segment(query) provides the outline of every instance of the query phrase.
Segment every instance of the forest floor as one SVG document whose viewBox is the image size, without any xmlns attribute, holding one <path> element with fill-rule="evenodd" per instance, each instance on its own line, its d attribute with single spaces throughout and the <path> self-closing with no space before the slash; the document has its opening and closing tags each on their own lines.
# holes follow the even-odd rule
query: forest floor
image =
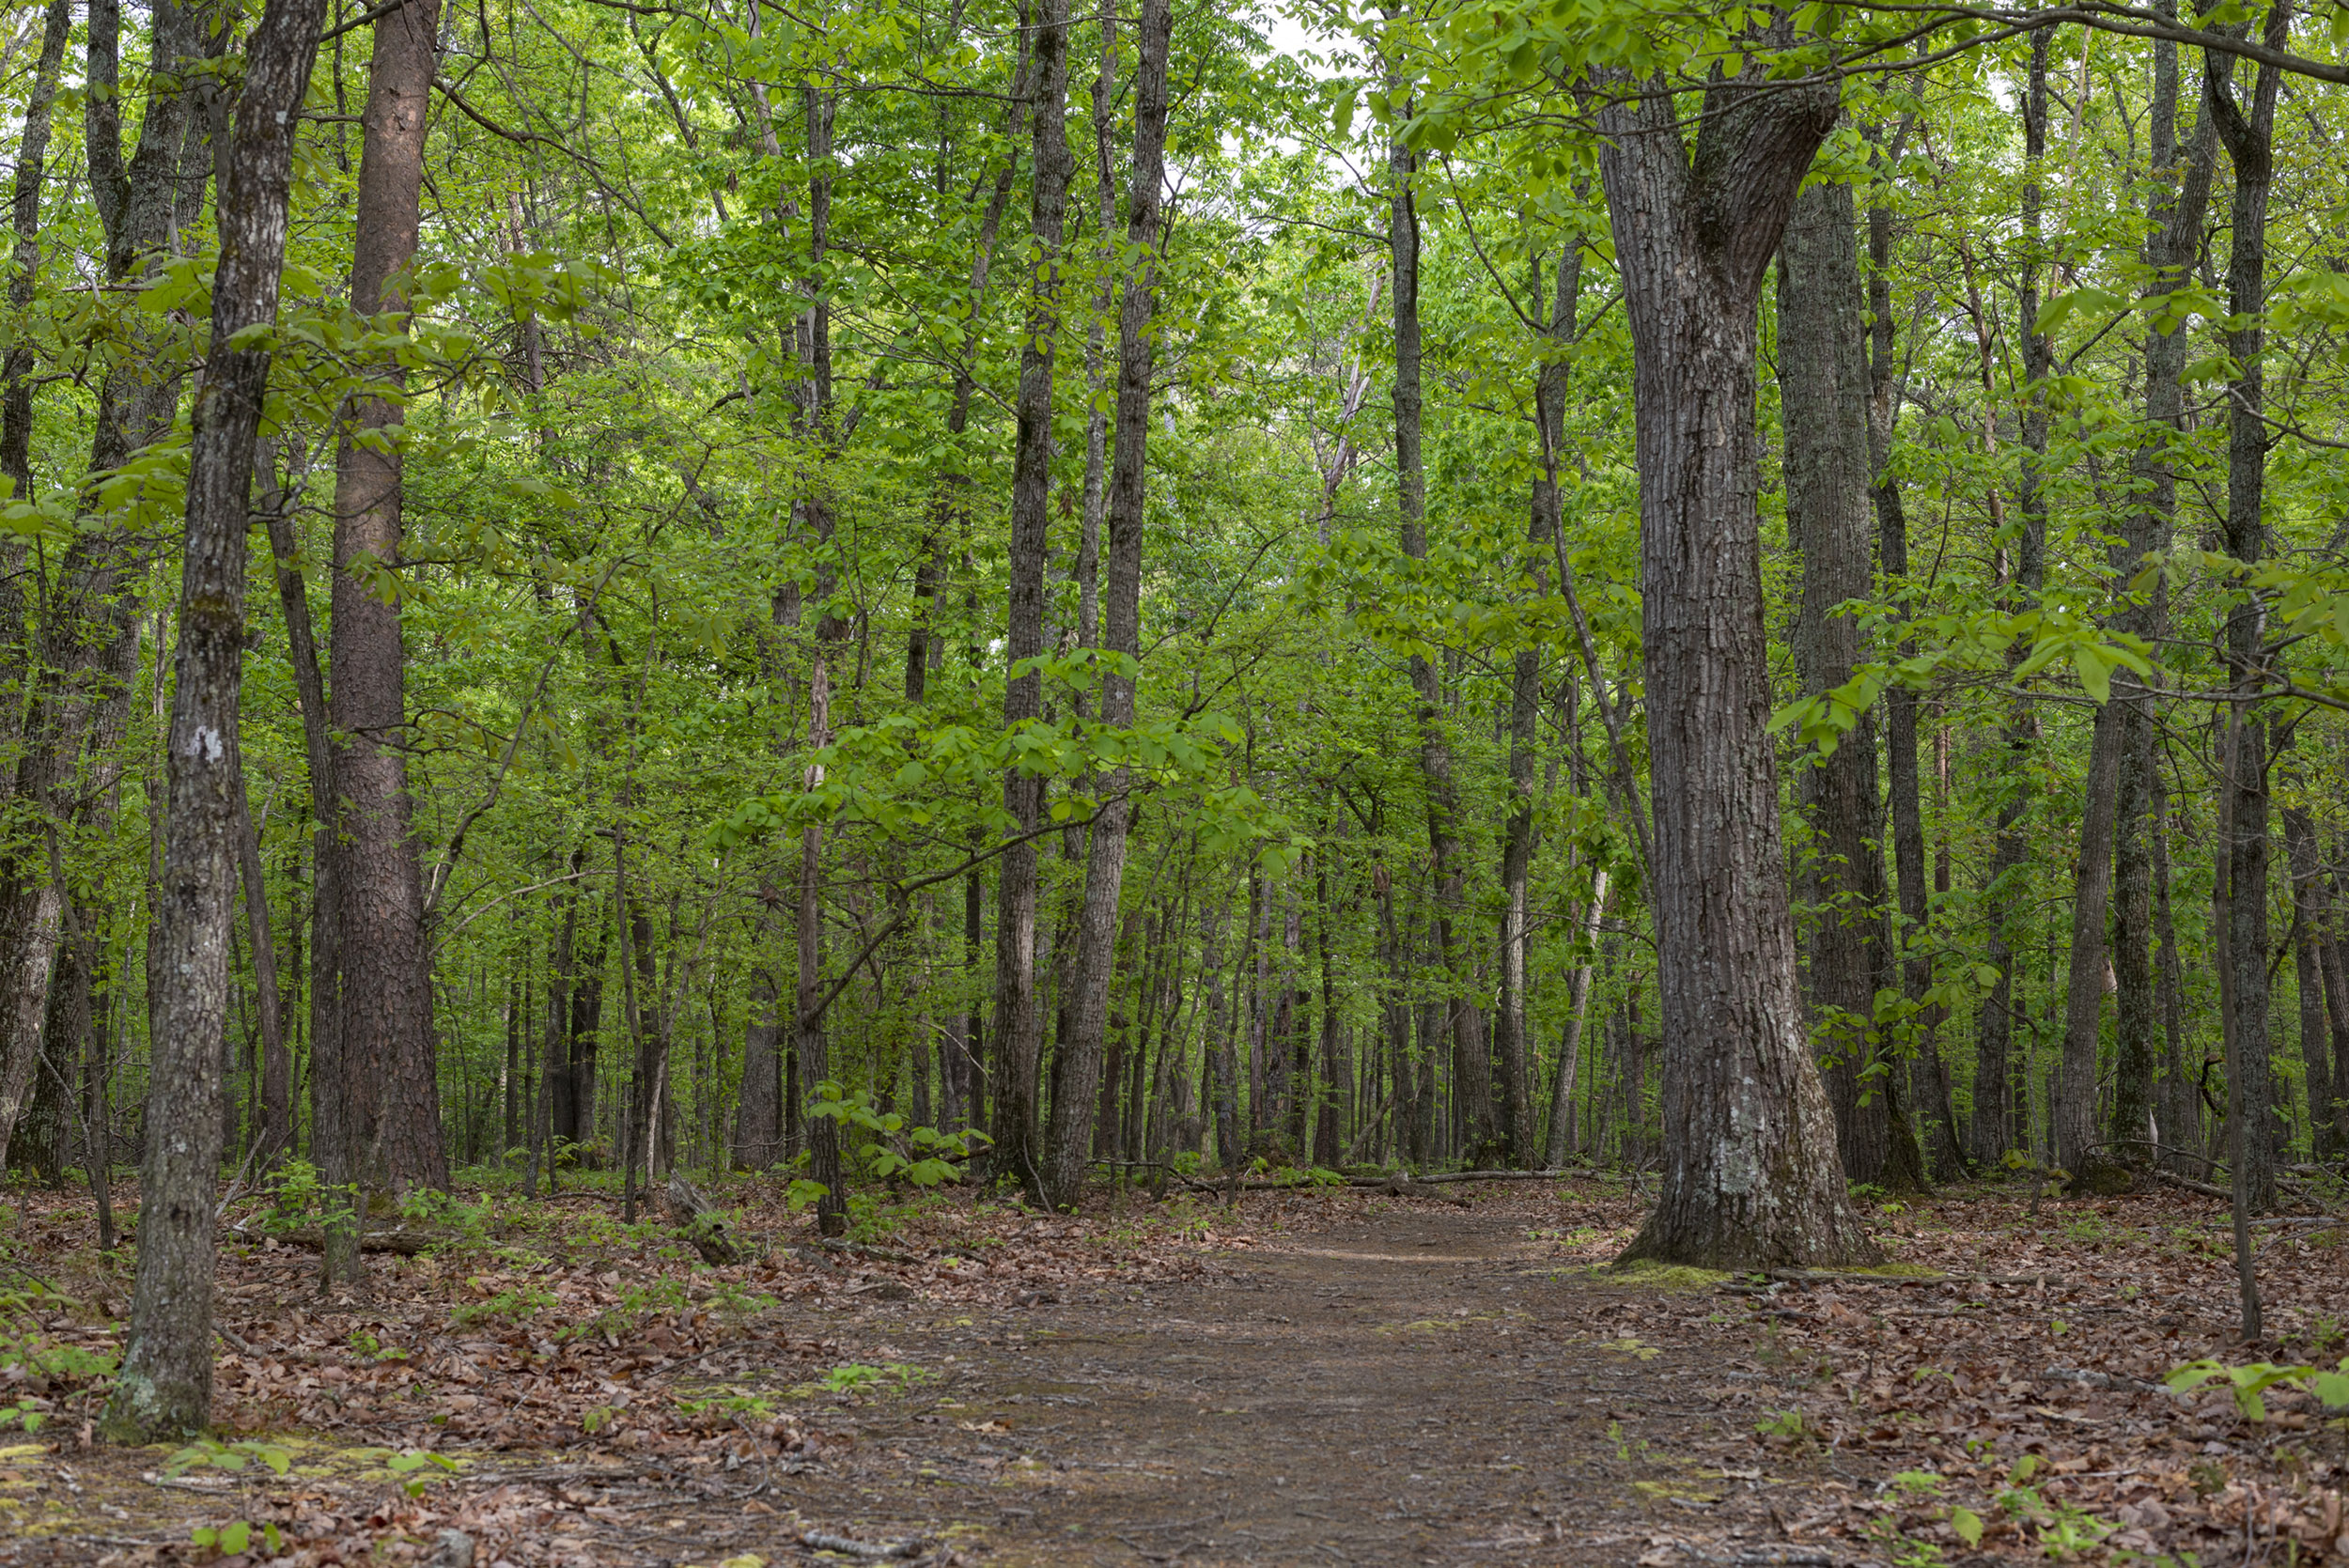
<svg viewBox="0 0 2349 1568">
<path fill-rule="evenodd" d="M 216 1437 L 183 1449 L 111 1450 L 88 1441 L 128 1294 L 128 1256 L 96 1252 L 90 1206 L 36 1194 L 0 1223 L 13 1285 L 0 1287 L 0 1563 L 774 1564 L 898 1559 L 942 1564 L 1912 1564 L 2031 1560 L 2288 1567 L 2349 1559 L 2349 1422 L 2285 1385 L 2252 1421 L 2219 1385 L 2180 1396 L 2162 1379 L 2199 1357 L 2335 1366 L 2349 1309 L 2349 1235 L 2321 1224 L 2262 1226 L 2270 1341 L 2241 1347 L 2223 1206 L 2179 1191 L 2026 1207 L 2027 1190 L 1968 1188 L 1873 1215 L 1894 1273 L 1777 1281 L 1604 1270 L 1641 1208 L 1618 1181 L 1460 1184 L 1461 1203 L 1344 1190 L 1248 1195 L 1237 1214 L 1210 1197 L 1103 1196 L 1079 1219 L 955 1194 L 865 1214 L 863 1253 L 817 1251 L 804 1219 L 751 1206 L 742 1223 L 766 1254 L 732 1268 L 700 1266 L 661 1225 L 621 1226 L 604 1195 L 448 1208 L 432 1253 L 370 1256 L 365 1295 L 321 1300 L 312 1253 L 266 1236 L 256 1211 L 222 1262 Z"/>
</svg>

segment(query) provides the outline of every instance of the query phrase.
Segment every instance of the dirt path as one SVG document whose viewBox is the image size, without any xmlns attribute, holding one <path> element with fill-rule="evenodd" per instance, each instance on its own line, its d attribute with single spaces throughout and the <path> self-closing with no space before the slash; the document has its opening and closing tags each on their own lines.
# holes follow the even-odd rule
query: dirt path
<svg viewBox="0 0 2349 1568">
<path fill-rule="evenodd" d="M 2159 1195 L 2031 1217 L 2014 1194 L 1964 1193 L 1912 1210 L 1887 1204 L 1878 1238 L 1906 1273 L 1755 1281 L 1627 1280 L 1596 1270 L 1630 1235 L 1638 1203 L 1597 1183 L 1483 1187 L 1468 1206 L 1346 1192 L 1251 1197 L 1237 1219 L 1217 1204 L 1102 1205 L 1081 1220 L 965 1203 L 903 1225 L 900 1250 L 844 1258 L 805 1246 L 804 1221 L 778 1216 L 771 1257 L 727 1274 L 608 1251 L 501 1282 L 569 1290 L 563 1307 L 466 1326 L 486 1254 L 381 1265 L 371 1300 L 320 1308 L 303 1258 L 247 1250 L 223 1278 L 224 1321 L 253 1352 L 225 1358 L 224 1434 L 287 1472 L 168 1469 L 169 1452 L 86 1447 L 67 1412 L 36 1441 L 0 1446 L 0 1564 L 246 1565 L 190 1539 L 240 1519 L 296 1543 L 283 1568 L 361 1562 L 467 1568 L 440 1534 L 461 1529 L 480 1546 L 469 1568 L 749 1567 L 896 1555 L 938 1568 L 1333 1563 L 1962 1567 L 2030 1558 L 2240 1560 L 2245 1539 L 2349 1560 L 2349 1424 L 2277 1389 L 2273 1421 L 2246 1421 L 2221 1388 L 2180 1402 L 2158 1380 L 2195 1358 L 2229 1352 L 2231 1264 L 2215 1220 Z M 2342 1248 L 2279 1241 L 2269 1305 L 2296 1358 L 2338 1358 Z M 619 1293 L 641 1281 L 672 1305 L 618 1320 Z"/>
<path fill-rule="evenodd" d="M 1786 1561 L 1826 1557 L 1762 1544 L 1771 1518 L 1751 1476 L 1723 1476 L 1705 1447 L 1751 1455 L 1752 1424 L 1718 1414 L 1690 1389 L 1716 1355 L 1653 1342 L 1656 1298 L 1565 1276 L 1510 1204 L 1464 1211 L 1426 1204 L 1333 1215 L 1234 1253 L 1234 1273 L 1201 1283 L 1123 1291 L 946 1322 L 911 1317 L 889 1342 L 913 1363 L 950 1374 L 928 1397 L 853 1412 L 857 1451 L 828 1477 L 778 1478 L 774 1489 L 809 1518 L 853 1519 L 858 1537 L 885 1540 L 959 1520 L 1003 1563 L 1629 1562 L 1693 1534 L 1714 1539 L 1719 1560 Z M 1635 1299 L 1645 1342 L 1626 1328 Z M 754 1525 L 734 1549 L 758 1549 Z"/>
</svg>

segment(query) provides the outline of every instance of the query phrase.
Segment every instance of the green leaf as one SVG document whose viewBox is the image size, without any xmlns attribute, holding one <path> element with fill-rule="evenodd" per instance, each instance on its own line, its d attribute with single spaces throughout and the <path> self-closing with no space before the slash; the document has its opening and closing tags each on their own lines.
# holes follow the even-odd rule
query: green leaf
<svg viewBox="0 0 2349 1568">
<path fill-rule="evenodd" d="M 1961 1505 L 1952 1507 L 1949 1519 L 1952 1530 L 1968 1547 L 1978 1546 L 1983 1535 L 1984 1526 L 1981 1517 L 1969 1509 Z"/>
</svg>

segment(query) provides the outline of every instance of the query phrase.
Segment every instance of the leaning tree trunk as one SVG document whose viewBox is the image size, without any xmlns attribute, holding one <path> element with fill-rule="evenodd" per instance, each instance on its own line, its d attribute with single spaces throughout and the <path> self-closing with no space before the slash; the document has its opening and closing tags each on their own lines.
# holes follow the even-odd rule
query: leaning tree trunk
<svg viewBox="0 0 2349 1568">
<path fill-rule="evenodd" d="M 350 411 L 353 427 L 337 451 L 329 675 L 330 712 L 339 746 L 334 764 L 339 977 L 343 1070 L 375 1077 L 381 1177 L 397 1187 L 446 1187 L 450 1176 L 441 1128 L 423 893 L 406 766 L 404 660 L 398 596 L 386 582 L 400 562 L 403 535 L 402 457 L 379 435 L 401 417 L 393 400 L 366 395 Z M 353 309 L 405 318 L 399 278 L 416 252 L 429 91 L 436 60 L 440 0 L 404 0 L 374 22 L 350 281 Z M 402 378 L 386 363 L 371 372 L 396 389 Z"/>
<path fill-rule="evenodd" d="M 2251 696 L 2265 683 L 2262 600 L 2247 589 L 2227 614 L 2223 652 L 2233 699 L 2240 712 L 2232 753 L 2221 756 L 2231 831 L 2218 847 L 2228 905 L 2234 1066 L 2241 1078 L 2243 1193 L 2250 1210 L 2272 1209 L 2279 1133 L 2269 1051 L 2268 890 L 2270 852 L 2267 727 Z M 2223 528 L 2227 553 L 2248 566 L 2263 556 L 2265 532 L 2262 513 L 2267 433 L 2263 416 L 2262 318 L 2264 303 L 2264 234 L 2272 169 L 2272 127 L 2280 74 L 2273 65 L 2262 65 L 2256 75 L 2250 114 L 2245 116 L 2232 95 L 2232 54 L 2206 52 L 2204 102 L 2235 169 L 2227 281 L 2232 327 L 2226 337 L 2236 373 L 2230 384 L 2227 505 Z M 2265 42 L 2279 49 L 2287 37 L 2290 7 L 2281 0 L 2268 13 Z"/>
<path fill-rule="evenodd" d="M 1016 733 L 1042 715 L 1041 674 L 1019 665 L 1043 654 L 1055 339 L 1059 330 L 1058 265 L 1071 167 L 1065 125 L 1069 33 L 1066 0 L 1038 0 L 1033 35 L 1034 159 L 1031 230 L 1038 254 L 1020 363 L 1011 496 L 1004 726 Z M 1035 991 L 1037 852 L 1032 836 L 1042 821 L 1045 780 L 1014 767 L 1003 775 L 1004 805 L 1015 839 L 1000 856 L 991 1169 L 1032 1187 L 1039 1180 L 1035 1148 L 1041 1021 Z"/>
<path fill-rule="evenodd" d="M 243 87 L 222 167 L 212 334 L 193 421 L 175 692 L 167 745 L 166 849 L 157 913 L 167 988 L 158 1002 L 141 1189 L 138 1253 L 125 1357 L 101 1424 L 108 1441 L 142 1444 L 198 1434 L 210 1423 L 215 1193 L 221 1155 L 217 1047 L 227 1017 L 229 926 L 236 878 L 237 729 L 244 640 L 243 609 L 253 455 L 272 357 L 265 343 L 237 347 L 239 336 L 274 323 L 286 240 L 293 137 L 322 23 L 323 0 L 271 0 L 246 50 Z"/>
<path fill-rule="evenodd" d="M 1108 549 L 1104 646 L 1111 659 L 1103 673 L 1100 723 L 1112 734 L 1133 725 L 1140 644 L 1140 604 L 1145 490 L 1145 460 L 1154 360 L 1153 334 L 1168 100 L 1167 63 L 1173 22 L 1172 0 L 1143 0 L 1137 37 L 1136 124 L 1128 203 L 1128 249 L 1137 269 L 1123 287 L 1112 458 L 1107 503 Z M 1056 1054 L 1050 1122 L 1036 1196 L 1048 1209 L 1072 1205 L 1081 1195 L 1093 1142 L 1119 902 L 1134 806 L 1126 797 L 1132 775 L 1122 768 L 1109 779 L 1104 804 L 1093 825 L 1074 973 L 1071 1024 Z"/>
<path fill-rule="evenodd" d="M 1601 163 L 1634 349 L 1636 453 L 1641 483 L 1641 573 L 1656 858 L 1652 875 L 1663 1031 L 1664 1155 L 1658 1203 L 1625 1256 L 1719 1266 L 1853 1262 L 1875 1256 L 1843 1188 L 1831 1110 L 1811 1056 L 1797 986 L 1772 749 L 1757 505 L 1756 318 L 1760 288 L 1806 169 L 1838 115 L 1833 88 L 1757 90 L 1743 77 L 1708 86 L 1693 159 L 1666 90 L 1624 97 L 1601 110 Z"/>
</svg>

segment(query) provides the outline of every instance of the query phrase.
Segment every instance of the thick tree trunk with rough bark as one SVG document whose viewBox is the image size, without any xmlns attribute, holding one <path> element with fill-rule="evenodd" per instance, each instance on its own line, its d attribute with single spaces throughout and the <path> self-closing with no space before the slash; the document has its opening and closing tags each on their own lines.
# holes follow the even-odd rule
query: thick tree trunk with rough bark
<svg viewBox="0 0 2349 1568">
<path fill-rule="evenodd" d="M 1168 102 L 1167 65 L 1173 22 L 1172 0 L 1143 0 L 1137 33 L 1136 125 L 1128 205 L 1127 251 L 1137 259 L 1122 293 L 1113 445 L 1106 509 L 1108 543 L 1103 647 L 1113 662 L 1103 670 L 1099 722 L 1112 733 L 1134 722 L 1136 674 L 1122 662 L 1141 658 L 1140 606 L 1145 504 L 1145 462 L 1154 361 L 1153 334 Z M 1120 898 L 1134 804 L 1124 797 L 1131 783 L 1130 771 L 1120 768 L 1107 782 L 1104 802 L 1092 829 L 1072 983 L 1075 1002 L 1055 1059 L 1050 1121 L 1035 1195 L 1048 1209 L 1073 1205 L 1081 1193 L 1093 1141 Z"/>
<path fill-rule="evenodd" d="M 1789 535 L 1803 562 L 1801 610 L 1794 644 L 1806 694 L 1820 694 L 1848 682 L 1861 656 L 1857 623 L 1837 606 L 1867 597 L 1872 590 L 1869 401 L 1854 199 L 1847 182 L 1812 185 L 1798 197 L 1785 230 L 1779 261 L 1779 368 Z M 1875 995 L 1890 979 L 1888 900 L 1878 833 L 1877 766 L 1874 714 L 1862 714 L 1830 754 L 1802 766 L 1796 793 L 1813 837 L 1802 868 L 1802 893 L 1813 911 L 1807 951 L 1808 1000 L 1838 1129 L 1839 1153 L 1848 1178 L 1906 1191 L 1923 1187 L 1921 1162 L 1902 1108 L 1897 1063 L 1876 1060 L 1886 1044 L 1874 1020 Z"/>
<path fill-rule="evenodd" d="M 737 1169 L 767 1171 L 782 1157 L 781 1114 L 775 986 L 764 970 L 755 970 L 751 975 L 749 1011 L 745 1032 L 741 1079 L 731 1158 Z"/>
<path fill-rule="evenodd" d="M 1756 316 L 1760 289 L 1806 168 L 1838 116 L 1833 89 L 1754 89 L 1741 79 L 1710 86 L 1693 148 L 1685 141 L 1669 94 L 1611 102 L 1601 112 L 1601 163 L 1634 349 L 1635 428 L 1641 488 L 1642 594 L 1656 858 L 1652 872 L 1663 1028 L 1664 1156 L 1658 1202 L 1626 1256 L 1719 1266 L 1857 1262 L 1875 1255 L 1843 1189 L 1831 1110 L 1811 1056 L 1797 986 L 1771 738 L 1757 505 Z"/>
<path fill-rule="evenodd" d="M 124 1360 L 101 1424 L 110 1442 L 143 1443 L 196 1435 L 210 1422 L 215 1194 L 221 1156 L 217 1047 L 227 1017 L 229 929 L 236 879 L 237 726 L 243 656 L 249 496 L 255 446 L 272 359 L 267 346 L 232 347 L 239 334 L 274 322 L 286 240 L 294 132 L 322 24 L 323 0 L 271 0 L 247 48 L 242 89 L 223 166 L 212 332 L 205 382 L 194 408 L 175 691 L 167 744 L 166 849 L 157 911 L 166 993 L 158 1001 L 141 1187 L 138 1254 Z"/>
<path fill-rule="evenodd" d="M 1034 119 L 1031 233 L 1038 253 L 1018 384 L 1010 513 L 1009 578 L 1005 657 L 1014 672 L 1006 681 L 1003 716 L 1006 730 L 1015 732 L 1042 717 L 1042 675 L 1018 666 L 1043 654 L 1055 344 L 1059 330 L 1058 265 L 1071 168 L 1065 126 L 1069 32 L 1066 0 L 1038 0 L 1031 39 Z M 1036 1125 L 1041 1020 L 1035 990 L 1038 878 L 1034 840 L 1011 844 L 999 859 L 991 1169 L 1034 1188 L 1039 1181 Z M 1013 768 L 1003 777 L 1004 804 L 1016 835 L 1032 834 L 1043 819 L 1044 780 Z"/>
<path fill-rule="evenodd" d="M 368 1174 L 397 1187 L 448 1185 L 448 1165 L 442 1136 L 422 883 L 405 756 L 405 664 L 397 576 L 403 540 L 402 462 L 395 439 L 401 410 L 385 396 L 365 396 L 347 411 L 352 426 L 337 451 L 329 675 L 330 714 L 339 747 L 334 766 L 336 877 L 344 1071 L 376 1078 L 374 1142 L 381 1167 Z M 437 56 L 438 0 L 407 0 L 375 20 L 358 188 L 350 293 L 353 308 L 370 316 L 406 311 L 400 277 L 416 252 L 429 91 Z M 389 365 L 372 367 L 378 379 L 398 385 L 399 372 Z"/>
</svg>

